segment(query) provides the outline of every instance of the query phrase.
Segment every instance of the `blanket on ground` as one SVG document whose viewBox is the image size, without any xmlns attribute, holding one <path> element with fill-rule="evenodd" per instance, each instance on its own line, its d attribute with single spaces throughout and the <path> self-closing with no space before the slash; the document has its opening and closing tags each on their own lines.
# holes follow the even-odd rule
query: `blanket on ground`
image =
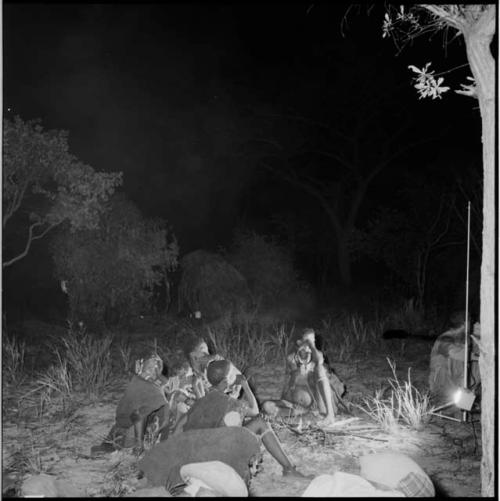
<svg viewBox="0 0 500 501">
<path fill-rule="evenodd" d="M 249 464 L 260 456 L 260 442 L 257 436 L 247 429 L 240 427 L 221 427 L 223 428 L 192 430 L 172 436 L 167 440 L 156 445 L 139 461 L 138 466 L 153 486 L 165 486 L 170 489 L 182 483 L 180 472 L 181 466 L 191 463 L 210 461 L 220 461 L 229 465 L 248 483 L 250 476 Z"/>
</svg>

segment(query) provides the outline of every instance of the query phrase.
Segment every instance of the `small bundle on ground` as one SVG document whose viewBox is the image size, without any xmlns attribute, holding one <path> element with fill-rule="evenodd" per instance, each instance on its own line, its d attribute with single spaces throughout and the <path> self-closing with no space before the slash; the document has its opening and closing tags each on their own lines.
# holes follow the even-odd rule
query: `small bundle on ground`
<svg viewBox="0 0 500 501">
<path fill-rule="evenodd" d="M 215 319 L 226 313 L 234 312 L 251 305 L 251 296 L 246 279 L 230 264 L 220 255 L 201 250 L 197 250 L 186 255 L 180 261 L 182 272 L 179 288 L 179 310 L 188 309 L 192 312 L 200 311 L 204 318 Z"/>
</svg>

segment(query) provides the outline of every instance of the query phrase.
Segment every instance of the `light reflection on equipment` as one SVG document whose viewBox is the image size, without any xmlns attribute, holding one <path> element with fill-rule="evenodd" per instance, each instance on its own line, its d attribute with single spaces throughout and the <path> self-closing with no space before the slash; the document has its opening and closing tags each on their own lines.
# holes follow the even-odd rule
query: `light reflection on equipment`
<svg viewBox="0 0 500 501">
<path fill-rule="evenodd" d="M 472 408 L 476 395 L 471 390 L 464 388 L 458 388 L 453 395 L 453 400 L 441 406 L 434 409 L 430 414 L 454 421 L 461 422 L 465 420 L 465 412 L 469 412 Z M 453 405 L 459 409 L 464 411 L 462 419 L 460 419 L 450 416 L 445 415 L 438 412 L 440 411 Z"/>
</svg>

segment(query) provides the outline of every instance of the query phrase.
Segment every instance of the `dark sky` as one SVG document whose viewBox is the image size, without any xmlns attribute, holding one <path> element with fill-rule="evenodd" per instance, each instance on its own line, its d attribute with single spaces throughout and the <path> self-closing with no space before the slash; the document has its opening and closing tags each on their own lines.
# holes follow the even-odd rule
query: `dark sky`
<svg viewBox="0 0 500 501">
<path fill-rule="evenodd" d="M 263 129 L 254 116 L 259 113 L 279 113 L 314 110 L 318 118 L 324 100 L 324 117 L 350 99 L 350 89 L 360 85 L 380 85 L 380 93 L 386 93 L 394 85 L 393 111 L 412 110 L 414 135 L 440 138 L 430 146 L 411 153 L 397 169 L 414 168 L 436 169 L 436 164 L 461 162 L 464 148 L 474 156 L 480 142 L 478 114 L 469 100 L 452 94 L 440 101 L 419 101 L 410 83 L 408 64 L 423 65 L 431 60 L 436 69 L 456 67 L 465 63 L 464 47 L 457 41 L 444 48 L 442 35 L 417 41 L 398 55 L 393 42 L 381 38 L 382 9 L 376 7 L 372 13 L 350 11 L 342 36 L 341 27 L 349 5 L 326 3 L 185 3 L 145 4 L 4 4 L 4 113 L 18 114 L 24 119 L 41 118 L 44 127 L 69 130 L 72 152 L 99 171 L 124 171 L 124 191 L 146 215 L 166 218 L 173 224 L 183 251 L 198 247 L 213 248 L 229 242 L 234 228 L 242 224 L 270 230 L 265 224 L 277 210 L 286 206 L 291 214 L 298 210 L 301 195 L 289 187 L 271 180 L 256 169 L 250 140 Z M 373 201 L 383 199 L 391 189 L 389 176 L 374 183 Z M 275 124 L 272 135 L 293 144 L 296 131 Z M 464 80 L 468 72 L 463 69 L 450 75 L 452 86 Z M 328 164 L 313 167 L 328 172 Z M 340 102 L 332 108 L 332 95 Z M 388 113 L 387 122 L 398 119 Z"/>
</svg>

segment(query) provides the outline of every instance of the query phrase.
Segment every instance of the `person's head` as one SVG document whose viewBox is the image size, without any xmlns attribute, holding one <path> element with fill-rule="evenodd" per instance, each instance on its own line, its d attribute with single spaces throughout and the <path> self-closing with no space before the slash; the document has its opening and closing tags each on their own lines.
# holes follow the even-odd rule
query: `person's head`
<svg viewBox="0 0 500 501">
<path fill-rule="evenodd" d="M 234 383 L 236 376 L 236 372 L 232 370 L 233 366 L 232 363 L 227 360 L 216 360 L 211 362 L 210 362 L 207 368 L 207 378 L 209 382 L 212 386 L 217 387 L 225 386 L 224 390 L 229 387 Z M 226 384 L 221 384 L 224 380 Z"/>
<path fill-rule="evenodd" d="M 184 346 L 184 352 L 187 357 L 193 357 L 191 356 L 197 357 L 207 355 L 209 354 L 209 350 L 206 341 L 202 338 L 197 336 L 193 337 L 189 336 Z"/>
<path fill-rule="evenodd" d="M 147 380 L 155 380 L 162 374 L 164 369 L 164 365 L 163 361 L 159 355 L 155 353 L 151 353 L 140 359 L 136 360 L 135 369 L 135 373 L 143 378 Z"/>
<path fill-rule="evenodd" d="M 310 347 L 306 344 L 302 344 L 298 349 L 296 353 L 296 357 L 298 362 L 305 365 L 311 362 L 312 356 L 312 352 Z"/>
</svg>

